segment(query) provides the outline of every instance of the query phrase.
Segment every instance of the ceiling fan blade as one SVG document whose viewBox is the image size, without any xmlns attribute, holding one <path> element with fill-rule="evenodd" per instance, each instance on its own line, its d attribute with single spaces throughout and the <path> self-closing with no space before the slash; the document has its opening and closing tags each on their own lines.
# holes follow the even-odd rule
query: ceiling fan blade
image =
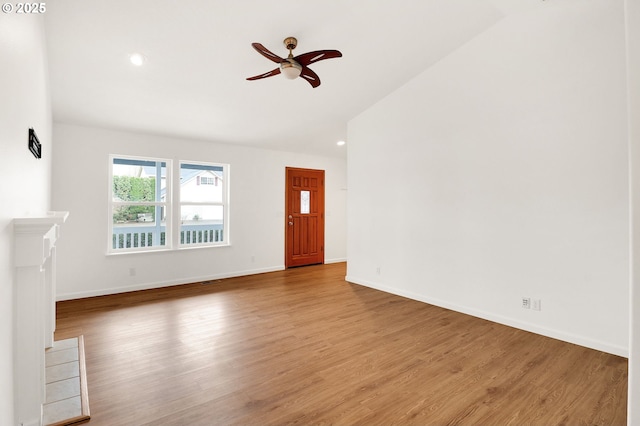
<svg viewBox="0 0 640 426">
<path fill-rule="evenodd" d="M 263 46 L 262 44 L 258 43 L 252 43 L 252 47 L 261 54 L 261 55 L 270 60 L 277 63 L 281 63 L 284 59 L 273 53 Z"/>
<path fill-rule="evenodd" d="M 247 78 L 247 80 L 255 80 L 269 77 L 277 75 L 281 73 L 280 69 L 279 67 L 275 69 L 263 74 Z"/>
<path fill-rule="evenodd" d="M 313 71 L 304 65 L 301 72 L 300 77 L 303 78 L 311 84 L 313 88 L 314 88 L 318 87 L 321 83 L 318 75 Z"/>
<path fill-rule="evenodd" d="M 336 50 L 320 50 L 306 53 L 296 56 L 294 59 L 303 66 L 306 66 L 322 60 L 340 57 L 342 57 L 341 52 Z"/>
</svg>

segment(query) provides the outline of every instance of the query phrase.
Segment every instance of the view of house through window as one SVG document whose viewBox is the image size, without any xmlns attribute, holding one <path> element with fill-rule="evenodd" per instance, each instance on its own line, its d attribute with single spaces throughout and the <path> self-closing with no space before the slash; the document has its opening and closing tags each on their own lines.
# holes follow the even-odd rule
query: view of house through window
<svg viewBox="0 0 640 426">
<path fill-rule="evenodd" d="M 111 156 L 111 184 L 109 242 L 110 253 L 181 247 L 219 245 L 228 243 L 225 220 L 227 213 L 227 202 L 228 190 L 227 181 L 228 165 L 205 163 L 180 162 L 176 171 L 179 181 L 172 185 L 172 160 Z M 172 200 L 178 201 L 172 206 Z"/>
<path fill-rule="evenodd" d="M 208 244 L 224 242 L 224 229 L 226 190 L 227 189 L 224 165 L 206 164 L 200 163 L 196 164 L 183 162 L 180 166 L 180 245 Z"/>
</svg>

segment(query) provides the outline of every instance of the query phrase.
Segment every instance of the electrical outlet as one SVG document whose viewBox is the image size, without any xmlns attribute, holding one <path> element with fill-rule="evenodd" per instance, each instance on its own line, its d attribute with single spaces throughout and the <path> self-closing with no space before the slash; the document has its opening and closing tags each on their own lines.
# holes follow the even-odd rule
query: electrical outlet
<svg viewBox="0 0 640 426">
<path fill-rule="evenodd" d="M 532 309 L 537 311 L 541 311 L 541 300 L 539 299 L 533 299 L 532 302 Z"/>
<path fill-rule="evenodd" d="M 380 275 L 381 271 L 381 268 L 378 266 L 376 269 L 376 274 L 379 275 Z"/>
<path fill-rule="evenodd" d="M 522 300 L 522 308 L 526 309 L 530 309 L 531 307 L 531 299 L 527 297 L 523 297 Z"/>
</svg>

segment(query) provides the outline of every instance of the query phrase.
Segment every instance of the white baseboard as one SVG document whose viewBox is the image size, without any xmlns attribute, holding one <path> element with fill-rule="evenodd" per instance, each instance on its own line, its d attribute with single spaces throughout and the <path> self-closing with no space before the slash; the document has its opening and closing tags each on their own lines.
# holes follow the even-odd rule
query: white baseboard
<svg viewBox="0 0 640 426">
<path fill-rule="evenodd" d="M 226 273 L 203 276 L 195 277 L 187 277 L 174 280 L 161 281 L 127 286 L 116 286 L 105 289 L 86 291 L 82 292 L 64 293 L 57 295 L 56 300 L 60 301 L 85 298 L 99 296 L 159 288 L 185 284 L 244 276 L 284 270 L 284 265 L 266 268 L 238 271 Z"/>
<path fill-rule="evenodd" d="M 391 287 L 356 277 L 347 275 L 344 279 L 349 282 L 422 302 L 494 322 L 534 333 L 559 340 L 623 357 L 629 358 L 629 349 L 627 348 L 596 340 L 583 336 L 565 332 L 563 331 L 539 326 L 531 323 L 459 305 L 445 301 L 431 298 L 418 294 Z"/>
<path fill-rule="evenodd" d="M 325 259 L 324 263 L 327 264 L 340 263 L 345 262 L 348 260 L 345 258 L 337 258 L 333 259 Z"/>
</svg>

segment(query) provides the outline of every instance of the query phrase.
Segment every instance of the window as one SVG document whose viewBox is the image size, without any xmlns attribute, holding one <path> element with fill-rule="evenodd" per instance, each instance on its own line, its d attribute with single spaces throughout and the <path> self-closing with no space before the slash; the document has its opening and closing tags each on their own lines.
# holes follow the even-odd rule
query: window
<svg viewBox="0 0 640 426">
<path fill-rule="evenodd" d="M 110 233 L 110 251 L 163 248 L 167 245 L 166 232 L 166 214 L 168 210 L 167 199 L 168 165 L 172 164 L 167 160 L 158 160 L 111 157 L 111 174 Z"/>
<path fill-rule="evenodd" d="M 180 246 L 207 245 L 222 244 L 226 243 L 227 191 L 227 166 L 219 164 L 180 162 Z"/>
<path fill-rule="evenodd" d="M 213 185 L 217 186 L 218 184 L 218 177 L 197 176 L 197 184 L 200 185 Z"/>
<path fill-rule="evenodd" d="M 110 178 L 111 190 L 109 207 L 110 211 L 108 253 L 115 253 L 228 244 L 228 165 L 211 163 L 179 162 L 174 170 L 172 160 L 110 156 L 111 174 Z"/>
</svg>

